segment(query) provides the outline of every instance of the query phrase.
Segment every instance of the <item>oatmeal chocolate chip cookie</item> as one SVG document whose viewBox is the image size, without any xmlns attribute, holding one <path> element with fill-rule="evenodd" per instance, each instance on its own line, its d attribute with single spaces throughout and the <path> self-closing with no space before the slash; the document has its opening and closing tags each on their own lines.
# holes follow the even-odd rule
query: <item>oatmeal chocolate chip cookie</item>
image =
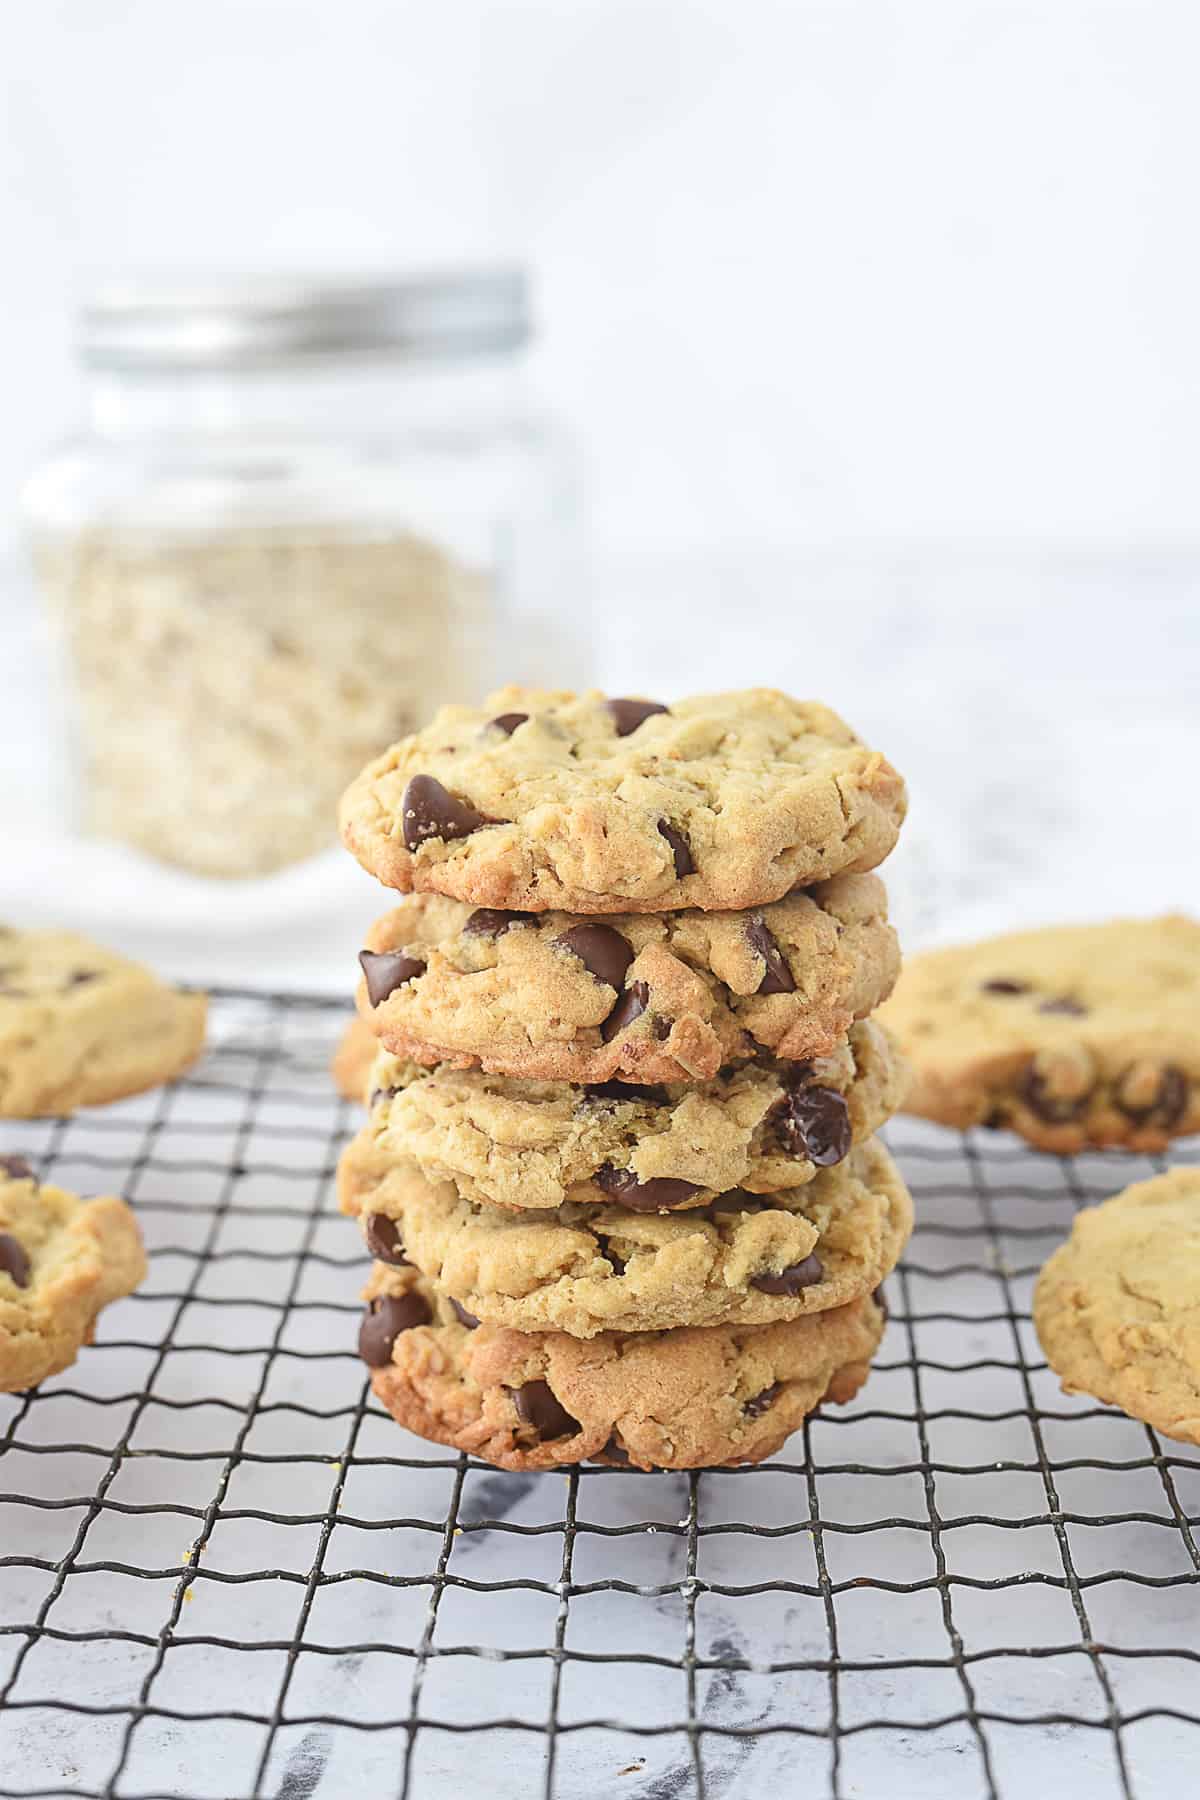
<svg viewBox="0 0 1200 1800">
<path fill-rule="evenodd" d="M 826 1055 L 890 992 L 899 970 L 898 942 L 887 920 L 884 884 L 874 875 L 845 875 L 748 913 L 625 914 L 585 920 L 566 913 L 525 914 L 475 909 L 437 895 L 414 896 L 376 922 L 361 958 L 360 1011 L 386 1046 L 403 1057 L 538 1079 L 597 1083 L 616 1078 L 645 1082 L 709 1080 L 723 1064 L 745 1059 L 761 1047 L 790 1060 Z"/>
<path fill-rule="evenodd" d="M 1010 1128 L 1039 1148 L 1063 1154 L 1108 1145 L 1160 1151 L 1170 1139 L 1200 1130 L 1200 924 L 1181 915 L 1048 928 L 911 958 L 881 1018 L 895 1034 L 915 1073 L 905 1110 L 959 1128 L 980 1124 Z"/>
<path fill-rule="evenodd" d="M 144 1277 L 146 1266 L 138 1225 L 126 1203 L 111 1196 L 84 1201 L 61 1188 L 39 1184 L 22 1158 L 0 1156 L 0 1391 L 11 1392 L 30 1388 L 73 1362 L 81 1345 L 91 1342 L 96 1319 L 103 1306 L 133 1290 Z"/>
<path fill-rule="evenodd" d="M 180 993 L 137 964 L 67 931 L 0 929 L 0 1116 L 35 1117 L 67 1114 L 81 1106 L 101 1104 L 149 1089 L 176 1077 L 200 1055 L 204 1041 L 206 1002 L 203 995 Z"/>
<path fill-rule="evenodd" d="M 491 695 L 481 708 L 444 706 L 426 729 L 399 742 L 367 767 L 342 798 L 341 823 L 345 844 L 372 874 L 399 891 L 438 892 L 486 907 L 599 913 L 754 907 L 839 872 L 872 870 L 893 849 L 907 804 L 903 781 L 882 756 L 867 748 L 830 709 L 765 688 L 661 703 L 510 687 Z"/>
<path fill-rule="evenodd" d="M 1200 1168 L 1179 1168 L 1129 1188 L 1104 1204 L 1077 1215 L 1070 1238 L 1048 1259 L 1036 1283 L 1033 1306 L 1034 1323 L 1046 1358 L 1068 1392 L 1086 1392 L 1177 1439 L 1200 1445 Z"/>
<path fill-rule="evenodd" d="M 371 1073 L 372 1109 L 367 1132 L 381 1168 L 408 1157 L 430 1181 L 451 1181 L 460 1195 L 474 1203 L 520 1210 L 561 1207 L 566 1201 L 655 1212 L 704 1206 L 735 1186 L 762 1194 L 800 1186 L 843 1159 L 892 1115 L 903 1096 L 905 1073 L 884 1032 L 868 1020 L 852 1028 L 849 1039 L 828 1057 L 792 1064 L 767 1057 L 726 1072 L 703 1086 L 627 1086 L 617 1081 L 584 1088 L 561 1082 L 532 1082 L 445 1067 L 428 1070 L 381 1052 Z"/>
<path fill-rule="evenodd" d="M 397 1267 L 410 1263 L 476 1317 L 529 1332 L 560 1330 L 588 1338 L 603 1330 L 652 1331 L 682 1326 L 759 1325 L 844 1305 L 875 1289 L 896 1263 L 912 1228 L 911 1200 L 894 1164 L 874 1139 L 804 1187 L 762 1198 L 736 1189 L 703 1208 L 665 1214 L 636 1212 L 615 1203 L 606 1207 L 567 1205 L 552 1211 L 511 1212 L 465 1202 L 450 1183 L 430 1183 L 411 1162 L 382 1165 L 366 1133 L 344 1151 L 338 1174 L 342 1209 L 360 1216 L 372 1255 Z"/>
<path fill-rule="evenodd" d="M 369 1025 L 364 1019 L 356 1018 L 347 1023 L 331 1062 L 330 1069 L 337 1090 L 346 1100 L 359 1104 L 364 1104 L 370 1090 L 372 1066 L 379 1051 L 379 1043 Z"/>
<path fill-rule="evenodd" d="M 453 1446 L 509 1470 L 539 1470 L 589 1460 L 644 1469 L 688 1468 L 757 1462 L 774 1453 L 823 1401 L 848 1402 L 863 1384 L 884 1329 L 884 1311 L 870 1298 L 785 1323 L 743 1328 L 682 1329 L 630 1337 L 609 1331 L 585 1343 L 558 1331 L 529 1335 L 480 1322 L 407 1269 L 377 1267 L 366 1290 L 369 1305 L 360 1340 L 376 1396 L 397 1421 L 422 1437 Z"/>
</svg>

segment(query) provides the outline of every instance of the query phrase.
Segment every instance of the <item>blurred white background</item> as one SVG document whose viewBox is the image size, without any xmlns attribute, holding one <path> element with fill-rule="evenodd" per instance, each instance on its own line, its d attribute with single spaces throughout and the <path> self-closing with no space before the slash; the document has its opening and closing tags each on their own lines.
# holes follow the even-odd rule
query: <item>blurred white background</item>
<svg viewBox="0 0 1200 1800">
<path fill-rule="evenodd" d="M 95 275 L 127 268 L 385 268 L 510 256 L 532 266 L 542 327 L 535 368 L 542 394 L 571 424 L 587 474 L 596 590 L 604 603 L 598 677 L 625 692 L 768 680 L 831 699 L 914 778 L 914 825 L 896 876 L 916 936 L 1045 913 L 1186 904 L 1197 883 L 1193 797 L 1200 681 L 1200 562 L 1197 551 L 1200 262 L 1195 231 L 1200 13 L 1190 0 L 637 0 L 454 0 L 419 8 L 382 0 L 44 0 L 0 13 L 6 330 L 0 340 L 0 531 L 15 560 L 17 486 L 42 449 L 71 426 L 79 403 L 68 326 L 73 295 Z M 3 805 L 30 816 L 29 726 L 9 709 Z M 78 864 L 26 860 L 0 897 L 25 912 Z M 17 643 L 26 602 L 14 572 L 9 623 Z"/>
</svg>

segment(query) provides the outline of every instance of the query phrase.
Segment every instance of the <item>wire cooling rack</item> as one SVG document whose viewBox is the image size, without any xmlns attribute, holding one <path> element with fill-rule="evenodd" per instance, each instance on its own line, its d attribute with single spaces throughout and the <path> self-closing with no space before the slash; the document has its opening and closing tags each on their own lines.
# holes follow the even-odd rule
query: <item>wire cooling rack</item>
<svg viewBox="0 0 1200 1800">
<path fill-rule="evenodd" d="M 35 1394 L 0 1397 L 0 1795 L 337 1800 L 362 1788 L 375 1796 L 665 1800 L 747 1800 L 774 1793 L 936 1800 L 1049 1791 L 1147 1799 L 1190 1791 L 1200 1749 L 1200 1455 L 1084 1399 L 1065 1399 L 1042 1361 L 1028 1316 L 1032 1277 L 1079 1207 L 1152 1170 L 1145 1158 L 1034 1158 L 1003 1136 L 949 1134 L 898 1119 L 889 1137 L 916 1192 L 919 1225 L 907 1259 L 887 1285 L 892 1317 L 873 1377 L 854 1404 L 821 1412 L 773 1461 L 752 1470 L 650 1475 L 599 1467 L 535 1476 L 505 1474 L 404 1434 L 375 1404 L 353 1348 L 363 1263 L 356 1232 L 332 1210 L 334 1160 L 356 1121 L 325 1073 L 344 1010 L 300 996 L 217 995 L 210 1055 L 176 1087 L 64 1121 L 4 1126 L 0 1150 L 22 1150 L 64 1186 L 123 1192 L 137 1208 L 151 1256 L 146 1286 L 102 1317 L 96 1347 Z"/>
</svg>

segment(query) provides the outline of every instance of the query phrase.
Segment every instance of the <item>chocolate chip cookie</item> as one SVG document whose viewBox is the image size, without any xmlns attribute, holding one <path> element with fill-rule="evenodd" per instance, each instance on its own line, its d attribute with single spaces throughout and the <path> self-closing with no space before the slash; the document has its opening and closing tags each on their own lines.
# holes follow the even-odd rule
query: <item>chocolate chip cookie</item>
<svg viewBox="0 0 1200 1800">
<path fill-rule="evenodd" d="M 1069 1240 L 1050 1257 L 1037 1280 L 1033 1305 L 1034 1321 L 1045 1356 L 1068 1392 L 1086 1392 L 1177 1439 L 1200 1445 L 1200 1168 L 1181 1168 L 1131 1187 L 1100 1206 L 1077 1215 Z"/>
<path fill-rule="evenodd" d="M 341 825 L 346 846 L 385 884 L 402 891 L 439 892 L 486 908 L 564 910 L 578 914 L 757 907 L 840 872 L 872 870 L 894 847 L 907 801 L 898 773 L 826 707 L 762 688 L 671 702 L 509 687 L 491 695 L 482 707 L 444 706 L 426 729 L 399 742 L 367 767 L 342 798 Z"/>
<path fill-rule="evenodd" d="M 336 1087 L 343 1098 L 357 1104 L 364 1104 L 370 1090 L 372 1066 L 379 1051 L 379 1043 L 365 1019 L 355 1018 L 348 1023 L 339 1041 L 330 1065 L 330 1070 Z"/>
<path fill-rule="evenodd" d="M 91 1343 L 96 1317 L 106 1304 L 132 1291 L 144 1277 L 146 1266 L 138 1225 L 126 1203 L 110 1196 L 86 1201 L 58 1187 L 38 1184 L 29 1165 L 17 1156 L 0 1158 L 0 1391 L 11 1392 L 32 1387 L 73 1362 L 81 1345 Z"/>
<path fill-rule="evenodd" d="M 180 993 L 137 964 L 67 931 L 0 929 L 0 1116 L 34 1117 L 70 1114 L 78 1107 L 106 1103 L 150 1088 L 175 1078 L 199 1056 L 204 1042 L 206 1003 L 203 995 Z"/>
<path fill-rule="evenodd" d="M 1048 928 L 914 957 L 907 962 L 894 996 L 880 1014 L 914 1067 L 914 1078 L 905 1110 L 959 1128 L 979 1124 L 1012 1129 L 1038 1148 L 1067 1154 L 1089 1147 L 1123 1146 L 1142 1151 L 1160 1150 L 1173 1138 L 1200 1130 L 1200 923 L 1178 916 Z"/>
<path fill-rule="evenodd" d="M 788 1322 L 749 1328 L 689 1329 L 627 1337 L 610 1331 L 584 1342 L 560 1332 L 521 1333 L 480 1322 L 407 1269 L 377 1266 L 366 1291 L 369 1302 L 359 1341 L 376 1396 L 399 1423 L 426 1439 L 447 1444 L 510 1470 L 543 1470 L 586 1460 L 645 1469 L 678 1469 L 757 1462 L 774 1453 L 823 1401 L 847 1402 L 864 1382 L 884 1328 L 884 1311 L 870 1298 Z"/>
<path fill-rule="evenodd" d="M 338 1169 L 342 1210 L 359 1215 L 371 1255 L 399 1267 L 409 1262 L 476 1317 L 529 1332 L 560 1330 L 585 1339 L 605 1330 L 656 1331 L 680 1326 L 759 1325 L 841 1306 L 874 1290 L 896 1263 L 912 1229 L 911 1199 L 889 1155 L 874 1139 L 803 1187 L 762 1197 L 736 1189 L 704 1207 L 671 1213 L 640 1213 L 618 1204 L 513 1212 L 470 1204 L 448 1182 L 432 1183 L 410 1162 L 382 1163 L 367 1132 L 347 1146 Z"/>
<path fill-rule="evenodd" d="M 884 885 L 874 875 L 846 875 L 747 913 L 614 914 L 599 920 L 562 913 L 524 914 L 469 907 L 437 895 L 415 896 L 375 923 L 361 958 L 360 1011 L 387 1047 L 403 1057 L 544 1080 L 601 1083 L 617 1078 L 639 1082 L 703 1081 L 762 1047 L 792 1060 L 826 1055 L 890 992 L 899 970 L 898 942 L 887 920 Z"/>
<path fill-rule="evenodd" d="M 655 1212 L 701 1207 L 735 1186 L 763 1194 L 804 1185 L 821 1169 L 839 1163 L 896 1111 L 906 1080 L 902 1062 L 879 1027 L 868 1021 L 853 1027 L 848 1040 L 827 1057 L 796 1064 L 765 1056 L 698 1086 L 627 1086 L 616 1081 L 583 1088 L 560 1082 L 534 1082 L 445 1067 L 429 1070 L 381 1052 L 372 1072 L 373 1103 L 367 1134 L 381 1168 L 407 1157 L 432 1181 L 451 1181 L 460 1195 L 474 1203 L 522 1210 L 560 1207 L 567 1201 Z"/>
</svg>

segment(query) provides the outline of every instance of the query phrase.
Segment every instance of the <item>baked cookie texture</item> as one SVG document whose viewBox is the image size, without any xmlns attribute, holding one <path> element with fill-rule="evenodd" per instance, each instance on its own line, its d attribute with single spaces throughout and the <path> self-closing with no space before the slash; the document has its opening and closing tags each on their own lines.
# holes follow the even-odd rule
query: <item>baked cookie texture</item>
<svg viewBox="0 0 1200 1800">
<path fill-rule="evenodd" d="M 431 1069 L 380 1052 L 371 1072 L 372 1109 L 360 1156 L 371 1153 L 383 1170 L 399 1159 L 411 1161 L 432 1182 L 451 1182 L 460 1196 L 478 1205 L 524 1210 L 560 1207 L 569 1202 L 658 1212 L 700 1207 L 736 1186 L 758 1195 L 795 1188 L 844 1158 L 893 1114 L 905 1090 L 906 1070 L 882 1029 L 866 1020 L 831 1055 L 796 1064 L 769 1057 L 731 1069 L 705 1085 L 629 1086 L 614 1081 L 591 1087 L 522 1080 L 444 1066 Z"/>
<path fill-rule="evenodd" d="M 894 995 L 879 1013 L 914 1068 L 905 1110 L 960 1129 L 979 1124 L 1010 1128 L 1038 1148 L 1060 1153 L 1113 1146 L 1156 1152 L 1176 1137 L 1200 1131 L 1200 923 L 1180 915 L 1088 925 L 1052 927 L 916 956 L 907 961 Z"/>
<path fill-rule="evenodd" d="M 357 1104 L 364 1104 L 371 1089 L 371 1073 L 379 1048 L 378 1041 L 365 1019 L 354 1018 L 346 1026 L 331 1061 L 330 1070 L 335 1086 L 344 1099 Z"/>
<path fill-rule="evenodd" d="M 532 1334 L 556 1329 L 586 1339 L 606 1330 L 637 1333 L 686 1326 L 761 1325 L 846 1305 L 875 1290 L 895 1265 L 912 1230 L 910 1194 L 886 1151 L 874 1139 L 803 1187 L 761 1198 L 736 1190 L 702 1209 L 667 1214 L 634 1212 L 619 1205 L 515 1213 L 470 1204 L 448 1183 L 430 1183 L 414 1165 L 394 1160 L 381 1165 L 368 1140 L 350 1144 L 339 1166 L 339 1197 L 343 1209 L 360 1217 L 370 1253 L 396 1267 L 410 1263 L 473 1316 Z"/>
<path fill-rule="evenodd" d="M 0 1115 L 25 1118 L 66 1115 L 83 1106 L 103 1104 L 172 1080 L 194 1062 L 204 1047 L 206 997 L 178 992 L 145 968 L 70 931 L 0 929 Z"/>
<path fill-rule="evenodd" d="M 366 1290 L 369 1305 L 360 1342 L 379 1402 L 407 1429 L 514 1471 L 536 1471 L 589 1460 L 644 1469 L 674 1469 L 754 1463 L 774 1453 L 823 1401 L 847 1402 L 864 1382 L 884 1328 L 884 1310 L 871 1297 L 784 1323 L 749 1328 L 682 1330 L 629 1337 L 609 1332 L 584 1342 L 558 1331 L 526 1334 L 475 1321 L 410 1269 L 376 1266 Z"/>
<path fill-rule="evenodd" d="M 750 912 L 619 914 L 589 919 L 561 912 L 523 914 L 476 908 L 436 895 L 416 895 L 379 920 L 368 935 L 357 1004 L 379 1038 L 397 1055 L 534 1079 L 582 1082 L 710 1080 L 722 1066 L 766 1049 L 792 1060 L 826 1055 L 889 994 L 899 972 L 899 950 L 887 916 L 884 884 L 874 875 L 843 875 Z"/>
<path fill-rule="evenodd" d="M 1036 1283 L 1033 1306 L 1035 1327 L 1047 1360 L 1068 1392 L 1086 1392 L 1176 1439 L 1200 1444 L 1200 1168 L 1179 1168 L 1133 1187 L 1076 1217 L 1070 1237 L 1047 1261 Z"/>
<path fill-rule="evenodd" d="M 0 1157 L 0 1391 L 11 1392 L 30 1388 L 73 1363 L 82 1344 L 90 1343 L 98 1313 L 110 1302 L 131 1292 L 145 1276 L 146 1263 L 137 1222 L 125 1202 L 109 1196 L 85 1201 L 58 1187 L 39 1184 L 22 1158 Z"/>
<path fill-rule="evenodd" d="M 483 907 L 597 913 L 757 907 L 842 871 L 870 871 L 893 849 L 907 801 L 901 776 L 828 708 L 764 688 L 661 703 L 512 686 L 493 692 L 481 707 L 443 706 L 427 728 L 402 740 L 369 765 L 343 796 L 340 818 L 344 842 L 366 869 L 398 891 L 439 892 Z"/>
</svg>

